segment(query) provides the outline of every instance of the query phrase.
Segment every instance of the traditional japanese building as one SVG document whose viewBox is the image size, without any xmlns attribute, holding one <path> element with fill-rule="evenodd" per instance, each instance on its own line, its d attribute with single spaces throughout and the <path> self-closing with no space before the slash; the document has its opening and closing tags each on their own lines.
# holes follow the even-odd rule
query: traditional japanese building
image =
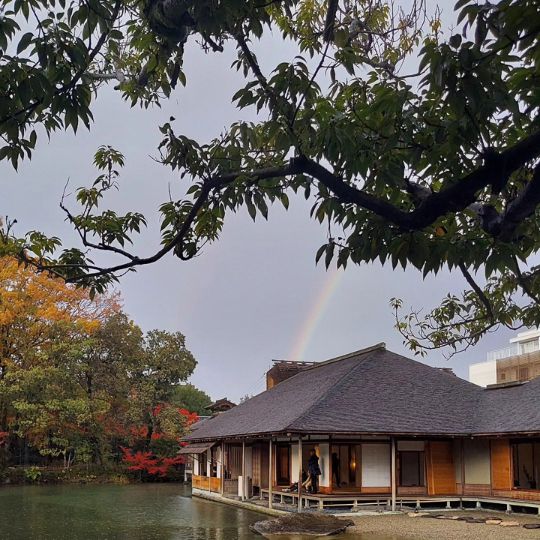
<svg viewBox="0 0 540 540">
<path fill-rule="evenodd" d="M 464 501 L 497 501 L 511 509 L 513 503 L 540 507 L 540 379 L 485 389 L 461 379 L 447 370 L 434 368 L 386 350 L 384 343 L 379 345 L 309 366 L 247 401 L 200 424 L 185 440 L 190 444 L 181 450 L 194 456 L 193 489 L 194 495 L 267 499 L 270 507 L 277 501 L 293 502 L 301 508 L 307 506 L 382 504 L 395 509 L 396 505 L 425 503 L 437 500 L 460 504 Z M 317 453 L 321 470 L 319 494 L 291 492 L 289 487 L 300 479 L 312 448 Z"/>
</svg>

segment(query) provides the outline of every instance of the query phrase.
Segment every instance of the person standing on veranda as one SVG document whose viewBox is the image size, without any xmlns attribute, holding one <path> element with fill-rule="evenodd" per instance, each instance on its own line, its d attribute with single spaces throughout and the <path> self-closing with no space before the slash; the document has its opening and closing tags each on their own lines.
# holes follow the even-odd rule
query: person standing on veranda
<svg viewBox="0 0 540 540">
<path fill-rule="evenodd" d="M 311 488 L 310 492 L 314 494 L 318 492 L 318 476 L 322 474 L 319 465 L 319 459 L 314 448 L 310 449 L 310 456 L 308 462 L 308 474 L 311 480 Z"/>
</svg>

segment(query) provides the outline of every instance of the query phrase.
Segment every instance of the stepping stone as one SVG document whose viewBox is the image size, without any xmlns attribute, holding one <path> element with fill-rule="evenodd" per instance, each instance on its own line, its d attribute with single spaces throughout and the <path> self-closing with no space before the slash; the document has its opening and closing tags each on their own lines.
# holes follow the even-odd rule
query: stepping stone
<svg viewBox="0 0 540 540">
<path fill-rule="evenodd" d="M 486 522 L 486 520 L 482 518 L 470 517 L 468 517 L 465 519 L 466 523 L 481 523 L 485 524 Z"/>
<path fill-rule="evenodd" d="M 516 527 L 520 525 L 517 521 L 502 521 L 499 525 L 499 526 L 506 527 Z"/>
<path fill-rule="evenodd" d="M 527 523 L 522 526 L 526 529 L 540 529 L 540 523 Z"/>
<path fill-rule="evenodd" d="M 429 513 L 423 512 L 410 512 L 406 515 L 408 515 L 408 517 L 416 518 L 421 517 L 429 517 Z"/>
<path fill-rule="evenodd" d="M 501 519 L 493 518 L 487 518 L 485 522 L 486 524 L 491 525 L 499 525 L 502 521 Z"/>
</svg>

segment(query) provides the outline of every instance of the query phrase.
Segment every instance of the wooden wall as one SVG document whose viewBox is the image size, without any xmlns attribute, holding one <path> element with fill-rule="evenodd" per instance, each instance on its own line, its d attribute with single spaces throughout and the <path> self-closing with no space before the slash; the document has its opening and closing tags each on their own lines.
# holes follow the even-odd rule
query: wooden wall
<svg viewBox="0 0 540 540">
<path fill-rule="evenodd" d="M 453 441 L 430 441 L 427 445 L 426 452 L 428 495 L 447 495 L 456 493 L 456 486 L 455 469 L 453 455 Z"/>
<path fill-rule="evenodd" d="M 252 455 L 253 481 L 253 486 L 261 488 L 268 488 L 268 446 L 266 445 L 257 444 L 253 446 Z"/>
<path fill-rule="evenodd" d="M 511 449 L 509 440 L 505 439 L 496 439 L 491 441 L 491 482 L 493 490 L 512 490 L 512 464 Z"/>
<path fill-rule="evenodd" d="M 192 486 L 195 488 L 208 491 L 219 493 L 221 490 L 221 480 L 220 478 L 192 475 Z"/>
</svg>

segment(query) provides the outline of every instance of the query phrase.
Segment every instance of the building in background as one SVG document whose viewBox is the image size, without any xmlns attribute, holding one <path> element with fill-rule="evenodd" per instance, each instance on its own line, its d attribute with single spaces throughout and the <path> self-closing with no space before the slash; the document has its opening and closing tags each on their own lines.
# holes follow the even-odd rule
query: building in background
<svg viewBox="0 0 540 540">
<path fill-rule="evenodd" d="M 281 360 L 273 360 L 273 366 L 266 374 L 266 388 L 267 390 L 302 371 L 314 365 L 314 362 L 305 362 Z"/>
<path fill-rule="evenodd" d="M 210 412 L 212 416 L 226 411 L 236 406 L 236 404 L 226 398 L 219 399 L 213 403 L 207 406 L 206 409 Z"/>
<path fill-rule="evenodd" d="M 476 363 L 469 366 L 469 381 L 485 388 L 489 385 L 528 381 L 540 376 L 540 328 L 520 333 L 515 337 L 511 339 L 508 347 L 489 352 L 485 362 Z"/>
</svg>

